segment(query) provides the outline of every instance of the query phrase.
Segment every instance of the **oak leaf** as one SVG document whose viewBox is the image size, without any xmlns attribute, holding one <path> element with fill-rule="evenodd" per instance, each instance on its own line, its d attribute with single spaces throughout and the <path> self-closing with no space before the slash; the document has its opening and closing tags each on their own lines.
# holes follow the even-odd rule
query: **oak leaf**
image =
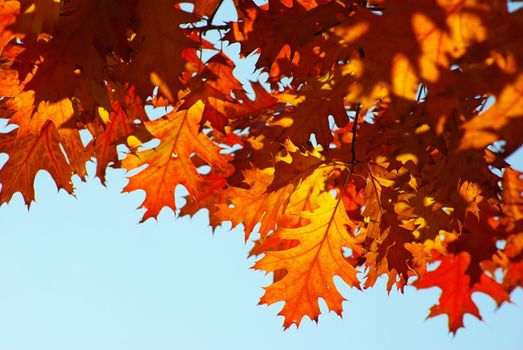
<svg viewBox="0 0 523 350">
<path fill-rule="evenodd" d="M 133 51 L 130 64 L 124 77 L 137 88 L 138 95 L 144 98 L 151 94 L 155 86 L 172 102 L 176 102 L 178 98 L 178 91 L 183 89 L 182 74 L 186 70 L 193 71 L 197 68 L 192 66 L 186 55 L 192 49 L 198 47 L 198 43 L 191 39 L 180 26 L 185 23 L 196 22 L 196 17 L 192 14 L 175 7 L 175 2 L 171 0 L 160 0 L 152 2 L 144 0 L 137 0 L 137 4 L 134 10 L 134 20 L 137 24 L 131 43 Z"/>
<path fill-rule="evenodd" d="M 247 239 L 254 229 L 257 223 L 261 223 L 259 230 L 260 235 L 263 237 L 276 228 L 278 219 L 282 214 L 287 201 L 288 201 L 290 189 L 293 185 L 287 185 L 274 192 L 267 192 L 267 187 L 273 180 L 274 176 L 270 170 L 265 171 L 255 170 L 246 173 L 244 182 L 250 187 L 247 189 L 231 187 L 224 192 L 224 196 L 230 204 L 219 204 L 219 210 L 218 215 L 222 221 L 231 221 L 234 227 L 241 223 L 244 225 L 245 238 Z"/>
<path fill-rule="evenodd" d="M 200 157 L 212 168 L 224 169 L 228 167 L 227 157 L 219 153 L 220 149 L 205 135 L 198 132 L 200 118 L 202 114 L 203 103 L 199 102 L 187 110 L 173 111 L 162 118 L 144 123 L 147 129 L 153 137 L 159 139 L 160 143 L 157 147 L 137 151 L 133 154 L 129 154 L 122 161 L 122 167 L 129 171 L 147 164 L 147 167 L 131 177 L 129 183 L 125 186 L 124 191 L 129 192 L 137 190 L 145 190 L 147 196 L 141 206 L 147 209 L 141 221 L 157 216 L 163 207 L 169 207 L 176 211 L 174 192 L 177 185 L 183 185 L 192 196 L 198 198 L 200 194 L 200 188 L 205 185 L 206 181 L 211 181 L 216 183 L 218 187 L 222 187 L 225 183 L 223 178 L 206 178 L 198 173 L 196 166 L 191 162 L 191 156 L 194 152 Z"/>
<path fill-rule="evenodd" d="M 359 282 L 357 276 L 357 270 L 345 259 L 343 249 L 362 250 L 352 231 L 355 226 L 346 215 L 342 202 L 335 200 L 330 194 L 325 193 L 322 202 L 322 206 L 314 211 L 300 213 L 303 218 L 310 220 L 308 225 L 290 229 L 283 228 L 277 231 L 277 235 L 280 239 L 299 241 L 298 245 L 289 249 L 278 251 L 267 251 L 262 259 L 255 263 L 254 268 L 272 272 L 285 269 L 287 273 L 282 279 L 265 288 L 265 295 L 260 299 L 260 304 L 270 304 L 280 301 L 285 301 L 284 307 L 279 314 L 285 316 L 284 327 L 288 328 L 293 324 L 299 325 L 304 316 L 317 321 L 320 313 L 318 301 L 320 297 L 324 299 L 329 309 L 341 315 L 343 298 L 336 288 L 334 281 L 334 276 L 339 276 L 344 282 L 353 287 L 359 288 Z"/>
<path fill-rule="evenodd" d="M 473 287 L 470 282 L 470 277 L 465 273 L 470 263 L 470 255 L 467 253 L 461 253 L 454 256 L 448 256 L 441 259 L 441 264 L 434 270 L 423 275 L 421 279 L 417 280 L 414 285 L 419 289 L 428 288 L 436 286 L 442 289 L 442 293 L 439 300 L 439 305 L 432 306 L 429 317 L 432 317 L 443 314 L 447 314 L 448 318 L 449 330 L 454 333 L 463 326 L 463 317 L 467 313 L 481 319 L 478 309 L 471 297 L 473 292 L 478 291 L 488 294 L 498 302 L 509 301 L 508 295 L 501 289 L 499 285 L 489 277 L 482 275 L 481 281 Z"/>
<path fill-rule="evenodd" d="M 25 202 L 29 206 L 34 199 L 34 190 L 33 183 L 36 176 L 40 170 L 44 170 L 48 172 L 56 183 L 59 189 L 65 189 L 69 194 L 73 192 L 71 177 L 73 170 L 67 161 L 60 147 L 58 131 L 55 126 L 51 121 L 47 120 L 37 134 L 28 133 L 19 137 L 17 129 L 7 134 L 0 134 L 0 153 L 9 153 L 9 158 L 7 162 L 0 171 L 0 182 L 2 186 L 0 193 L 0 204 L 10 200 L 14 193 L 21 192 Z"/>
</svg>

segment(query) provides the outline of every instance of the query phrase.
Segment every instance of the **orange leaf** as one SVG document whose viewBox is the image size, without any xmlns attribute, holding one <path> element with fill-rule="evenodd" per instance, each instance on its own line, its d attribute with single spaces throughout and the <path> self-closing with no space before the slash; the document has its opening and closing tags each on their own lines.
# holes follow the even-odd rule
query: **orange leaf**
<svg viewBox="0 0 523 350">
<path fill-rule="evenodd" d="M 48 172 L 56 183 L 59 189 L 63 188 L 70 193 L 74 192 L 71 180 L 72 170 L 65 157 L 60 147 L 59 139 L 59 135 L 54 124 L 48 120 L 44 124 L 38 134 L 29 133 L 24 135 L 18 136 L 18 129 L 6 134 L 0 134 L 0 152 L 9 154 L 9 158 L 7 162 L 0 171 L 0 183 L 3 185 L 0 193 L 0 204 L 10 200 L 14 193 L 21 192 L 25 202 L 29 206 L 34 199 L 34 190 L 33 185 L 35 177 L 39 170 L 44 170 Z"/>
<path fill-rule="evenodd" d="M 471 298 L 472 291 L 470 285 L 470 277 L 464 274 L 470 262 L 470 255 L 467 253 L 461 253 L 455 256 L 451 256 L 443 257 L 440 264 L 436 270 L 424 274 L 414 285 L 419 289 L 435 287 L 441 288 L 442 292 L 439 300 L 439 304 L 432 307 L 429 316 L 432 317 L 443 314 L 447 314 L 449 330 L 454 333 L 463 326 L 463 316 L 467 313 L 471 314 L 480 319 L 479 311 Z"/>
<path fill-rule="evenodd" d="M 263 237 L 276 227 L 278 219 L 282 214 L 284 205 L 285 205 L 290 193 L 290 184 L 282 188 L 275 192 L 267 193 L 267 186 L 273 181 L 273 176 L 269 171 L 255 170 L 245 171 L 245 178 L 244 183 L 248 185 L 248 189 L 233 187 L 229 187 L 224 193 L 224 197 L 232 204 L 218 204 L 219 210 L 217 214 L 222 221 L 231 221 L 234 227 L 240 224 L 244 224 L 245 238 L 247 239 L 254 229 L 257 223 L 261 221 L 260 234 Z"/>
<path fill-rule="evenodd" d="M 224 169 L 228 168 L 227 157 L 219 153 L 220 149 L 204 134 L 198 132 L 200 118 L 202 114 L 203 103 L 199 102 L 188 110 L 173 111 L 164 117 L 156 120 L 145 123 L 147 129 L 154 137 L 160 140 L 159 146 L 139 151 L 135 154 L 129 154 L 122 161 L 122 167 L 129 171 L 147 165 L 145 169 L 134 175 L 130 176 L 130 181 L 123 191 L 128 192 L 143 189 L 146 193 L 146 197 L 141 206 L 147 209 L 141 221 L 156 217 L 165 205 L 176 211 L 174 192 L 177 185 L 181 184 L 187 189 L 189 193 L 197 199 L 200 195 L 200 189 L 205 186 L 207 181 L 213 181 L 219 189 L 225 184 L 223 178 L 217 177 L 205 177 L 199 174 L 191 159 L 193 153 L 199 156 L 212 168 Z"/>
<path fill-rule="evenodd" d="M 297 240 L 299 244 L 289 249 L 274 251 L 266 251 L 264 257 L 254 264 L 254 268 L 270 272 L 274 272 L 284 269 L 287 273 L 282 279 L 265 288 L 265 295 L 260 299 L 260 304 L 271 304 L 281 301 L 286 302 L 280 314 L 285 317 L 284 327 L 288 328 L 293 324 L 299 325 L 303 317 L 307 316 L 317 322 L 320 311 L 318 301 L 320 297 L 324 299 L 329 309 L 341 315 L 343 298 L 337 290 L 334 281 L 334 276 L 340 276 L 344 282 L 353 287 L 359 288 L 356 269 L 345 259 L 343 249 L 347 248 L 360 251 L 361 248 L 350 231 L 355 227 L 347 216 L 342 202 L 336 200 L 328 193 L 324 193 L 321 207 L 312 212 L 304 212 L 300 215 L 311 222 L 303 227 L 288 229 L 283 228 L 275 232 L 281 240 Z"/>
</svg>

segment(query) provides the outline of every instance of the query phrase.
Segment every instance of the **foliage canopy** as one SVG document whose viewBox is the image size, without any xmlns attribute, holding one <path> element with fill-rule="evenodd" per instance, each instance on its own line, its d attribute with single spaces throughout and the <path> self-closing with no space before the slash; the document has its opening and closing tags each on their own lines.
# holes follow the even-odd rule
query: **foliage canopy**
<svg viewBox="0 0 523 350">
<path fill-rule="evenodd" d="M 165 206 L 184 216 L 207 208 L 212 228 L 228 221 L 244 227 L 246 240 L 256 229 L 260 233 L 250 254 L 260 256 L 253 268 L 273 273 L 274 283 L 266 287 L 261 303 L 283 302 L 284 328 L 299 324 L 305 315 L 316 321 L 320 313 L 318 299 L 322 297 L 329 309 L 341 315 L 343 298 L 333 281 L 336 275 L 353 288 L 371 288 L 380 276 L 386 275 L 388 291 L 410 284 L 418 288 L 440 287 L 442 291 L 438 304 L 431 308 L 430 316 L 445 314 L 452 333 L 462 327 L 465 313 L 481 318 L 471 295 L 477 291 L 489 295 L 499 305 L 510 300 L 510 292 L 523 285 L 523 176 L 505 161 L 521 145 L 523 126 L 523 10 L 510 12 L 505 0 L 270 0 L 262 6 L 250 0 L 234 0 L 239 19 L 217 25 L 213 21 L 222 0 L 191 0 L 182 5 L 174 0 L 1 0 L 0 9 L 0 115 L 12 127 L 0 134 L 0 152 L 9 155 L 0 172 L 0 203 L 8 202 L 18 192 L 29 206 L 34 199 L 34 178 L 40 170 L 48 171 L 59 188 L 73 194 L 72 175 L 85 179 L 87 161 L 96 159 L 96 175 L 104 182 L 107 167 L 130 170 L 126 191 L 145 190 L 143 221 L 157 216 Z M 267 85 L 256 82 L 245 88 L 233 74 L 235 64 L 219 47 L 229 44 L 241 44 L 241 55 L 260 54 L 255 67 L 268 75 Z M 156 120 L 146 116 L 145 105 L 169 108 L 169 112 Z M 176 208 L 174 193 L 179 184 L 188 191 L 184 207 Z M 209 30 L 221 33 L 218 45 L 203 39 Z M 116 149 L 123 144 L 127 151 L 122 160 Z"/>
</svg>

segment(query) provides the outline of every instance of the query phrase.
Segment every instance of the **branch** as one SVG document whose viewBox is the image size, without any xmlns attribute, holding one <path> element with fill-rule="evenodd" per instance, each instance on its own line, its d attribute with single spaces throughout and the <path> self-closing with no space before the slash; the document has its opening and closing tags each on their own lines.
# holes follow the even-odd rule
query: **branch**
<svg viewBox="0 0 523 350">
<path fill-rule="evenodd" d="M 354 168 L 355 163 L 357 162 L 356 157 L 356 147 L 357 133 L 356 135 L 358 120 L 361 110 L 361 104 L 357 104 L 355 111 L 355 115 L 352 130 L 352 136 L 351 151 L 352 157 L 350 167 L 350 174 L 352 175 Z"/>
<path fill-rule="evenodd" d="M 209 18 L 208 23 L 212 25 L 212 23 L 219 9 L 222 5 L 224 0 L 220 0 L 219 4 L 216 6 L 213 12 Z"/>
<path fill-rule="evenodd" d="M 225 30 L 230 29 L 230 26 L 227 24 L 219 25 L 207 24 L 203 26 L 195 26 L 191 29 L 204 31 L 215 30 Z"/>
</svg>

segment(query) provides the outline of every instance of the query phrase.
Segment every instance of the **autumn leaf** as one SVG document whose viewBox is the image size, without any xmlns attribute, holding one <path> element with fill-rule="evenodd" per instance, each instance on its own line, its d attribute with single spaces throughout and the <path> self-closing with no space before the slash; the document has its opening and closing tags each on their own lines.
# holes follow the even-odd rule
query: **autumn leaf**
<svg viewBox="0 0 523 350">
<path fill-rule="evenodd" d="M 59 19 L 61 7 L 59 2 L 50 0 L 29 0 L 29 1 L 20 1 L 21 9 L 21 14 L 17 19 L 15 27 L 17 32 L 18 31 L 25 34 L 29 37 L 37 37 L 41 32 L 48 33 L 52 32 Z"/>
<path fill-rule="evenodd" d="M 297 152 L 289 152 L 290 162 L 283 159 L 277 162 L 274 166 L 275 172 L 274 178 L 266 190 L 270 192 L 275 191 L 289 184 L 297 185 L 315 171 L 320 166 L 325 162 L 320 158 L 312 154 Z"/>
<path fill-rule="evenodd" d="M 56 183 L 59 189 L 65 189 L 69 194 L 73 192 L 71 177 L 73 170 L 67 161 L 60 147 L 58 131 L 53 123 L 48 120 L 44 124 L 38 134 L 29 133 L 25 135 L 19 136 L 17 129 L 7 134 L 0 134 L 0 153 L 9 153 L 9 158 L 7 162 L 0 171 L 0 183 L 2 183 L 2 188 L 0 194 L 0 203 L 8 202 L 16 192 L 21 192 L 25 202 L 29 206 L 34 199 L 34 191 L 33 182 L 39 170 L 46 170 L 52 177 Z"/>
<path fill-rule="evenodd" d="M 110 88 L 114 94 L 113 98 L 116 99 L 111 103 L 112 110 L 108 111 L 103 108 L 98 108 L 97 113 L 99 118 L 91 125 L 91 134 L 96 136 L 88 146 L 94 147 L 94 153 L 97 160 L 97 170 L 96 174 L 100 179 L 102 183 L 105 183 L 105 172 L 108 167 L 120 167 L 120 160 L 117 150 L 118 144 L 127 144 L 127 138 L 137 139 L 137 143 L 149 141 L 152 137 L 142 124 L 137 124 L 133 122 L 137 120 L 144 122 L 147 118 L 141 100 L 134 93 L 134 88 L 128 89 L 121 87 L 115 86 Z M 136 143 L 129 142 L 131 149 L 137 147 Z"/>
<path fill-rule="evenodd" d="M 145 190 L 147 196 L 140 207 L 147 208 L 142 220 L 157 216 L 163 207 L 168 207 L 176 211 L 174 192 L 177 185 L 182 185 L 197 199 L 201 196 L 200 189 L 208 181 L 215 182 L 218 189 L 225 184 L 223 177 L 207 178 L 199 174 L 197 169 L 191 160 L 191 156 L 194 152 L 213 168 L 225 169 L 227 165 L 227 158 L 219 153 L 219 149 L 206 135 L 198 133 L 198 124 L 201 117 L 203 103 L 198 103 L 188 110 L 174 111 L 162 118 L 152 121 L 146 122 L 146 127 L 153 137 L 160 140 L 159 146 L 149 149 L 141 150 L 133 154 L 129 154 L 122 161 L 122 167 L 129 171 L 147 165 L 145 169 L 130 177 L 129 183 L 125 186 L 124 191 L 129 192 L 137 190 Z"/>
<path fill-rule="evenodd" d="M 267 192 L 267 186 L 271 183 L 274 177 L 269 170 L 265 172 L 259 170 L 246 172 L 244 182 L 250 187 L 247 189 L 232 187 L 224 192 L 224 197 L 228 203 L 218 204 L 219 210 L 217 214 L 222 221 L 231 221 L 234 227 L 241 223 L 244 225 L 245 237 L 247 239 L 254 229 L 257 223 L 261 221 L 259 232 L 262 237 L 266 236 L 270 231 L 276 228 L 278 219 L 282 214 L 287 201 L 289 197 L 290 185 L 284 187 L 275 192 Z"/>
<path fill-rule="evenodd" d="M 221 2 L 220 0 L 196 0 L 194 3 L 194 13 L 200 16 L 213 16 Z"/>
<path fill-rule="evenodd" d="M 481 320 L 478 308 L 471 298 L 472 292 L 479 291 L 485 293 L 491 296 L 499 303 L 510 300 L 508 296 L 490 277 L 483 275 L 480 283 L 472 287 L 470 281 L 470 277 L 464 274 L 470 262 L 470 255 L 466 253 L 461 253 L 455 256 L 448 256 L 441 259 L 441 264 L 433 271 L 426 273 L 422 278 L 415 282 L 415 286 L 420 289 L 437 286 L 443 290 L 439 300 L 439 304 L 432 307 L 430 311 L 429 317 L 432 317 L 447 313 L 448 317 L 449 330 L 454 333 L 463 326 L 463 318 L 465 314 L 470 314 Z"/>
<path fill-rule="evenodd" d="M 155 86 L 159 87 L 161 93 L 165 95 L 171 102 L 178 99 L 177 91 L 183 89 L 182 72 L 188 70 L 194 70 L 195 67 L 190 67 L 190 62 L 185 59 L 183 50 L 189 50 L 199 45 L 189 38 L 180 27 L 180 24 L 193 22 L 197 19 L 193 15 L 175 7 L 175 2 L 171 0 L 161 0 L 152 2 L 144 0 L 138 0 L 134 13 L 134 19 L 137 25 L 131 44 L 134 53 L 131 57 L 131 62 L 125 76 L 137 89 L 140 96 L 145 97 L 149 96 Z"/>
<path fill-rule="evenodd" d="M 278 230 L 276 234 L 281 240 L 296 240 L 300 242 L 297 246 L 279 251 L 266 251 L 264 257 L 255 264 L 253 268 L 273 272 L 284 269 L 287 273 L 283 278 L 265 289 L 265 295 L 260 299 L 260 304 L 270 304 L 280 301 L 285 301 L 284 307 L 279 314 L 285 316 L 284 327 L 288 328 L 293 324 L 299 325 L 304 315 L 317 322 L 320 311 L 318 301 L 320 297 L 324 299 L 329 309 L 341 315 L 343 298 L 336 288 L 334 281 L 334 276 L 340 276 L 344 282 L 351 286 L 359 288 L 359 282 L 357 276 L 357 270 L 345 259 L 343 249 L 361 250 L 357 240 L 349 230 L 353 229 L 354 225 L 347 216 L 342 203 L 336 200 L 326 193 L 321 207 L 312 212 L 303 212 L 300 216 L 311 221 L 308 225 L 296 228 Z"/>
<path fill-rule="evenodd" d="M 503 211 L 505 214 L 502 220 L 507 227 L 507 231 L 518 233 L 523 231 L 523 178 L 522 173 L 511 168 L 506 168 L 503 177 L 503 185 L 504 189 L 502 205 L 503 205 Z"/>
<path fill-rule="evenodd" d="M 464 124 L 465 133 L 460 146 L 463 148 L 484 148 L 490 144 L 500 139 L 507 140 L 517 139 L 516 130 L 521 130 L 523 127 L 523 93 L 523 72 L 513 84 L 507 85 L 500 93 L 495 104 L 489 108 L 483 113 Z"/>
<path fill-rule="evenodd" d="M 7 27 L 14 23 L 16 19 L 16 15 L 20 12 L 20 4 L 16 1 L 5 1 L 0 4 L 0 53 L 2 52 L 5 46 L 9 41 L 13 39 L 14 33 L 7 29 Z"/>
<path fill-rule="evenodd" d="M 103 80 L 107 78 L 106 55 L 114 52 L 125 58 L 126 39 L 125 32 L 113 30 L 121 25 L 124 29 L 129 19 L 116 0 L 106 4 L 94 1 L 76 0 L 64 4 L 60 10 L 60 16 L 51 28 L 49 39 L 39 41 L 37 37 L 27 39 L 26 50 L 22 52 L 17 63 L 27 61 L 25 66 L 20 65 L 20 69 L 31 75 L 34 64 L 37 68 L 26 88 L 35 91 L 35 98 L 37 103 L 44 100 L 48 100 L 52 102 L 78 95 L 80 90 L 92 84 L 103 90 Z"/>
<path fill-rule="evenodd" d="M 315 33 L 325 28 L 329 28 L 336 24 L 338 15 L 342 14 L 345 10 L 343 6 L 336 2 L 328 2 L 316 7 L 307 9 L 298 2 L 293 3 L 291 7 L 287 7 L 278 0 L 272 0 L 263 8 L 258 7 L 252 0 L 240 0 L 242 11 L 246 16 L 242 22 L 233 24 L 233 29 L 226 38 L 231 41 L 242 43 L 242 54 L 247 55 L 263 46 L 258 63 L 258 67 L 270 66 L 278 54 L 285 46 L 289 46 L 291 50 L 296 50 L 314 37 Z"/>
</svg>

